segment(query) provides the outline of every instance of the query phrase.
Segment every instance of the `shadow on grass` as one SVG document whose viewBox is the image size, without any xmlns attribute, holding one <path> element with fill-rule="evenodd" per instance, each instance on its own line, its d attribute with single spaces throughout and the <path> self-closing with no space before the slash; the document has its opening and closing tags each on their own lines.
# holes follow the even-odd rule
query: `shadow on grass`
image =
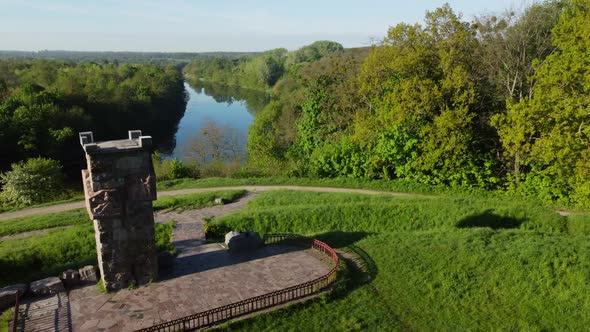
<svg viewBox="0 0 590 332">
<path fill-rule="evenodd" d="M 362 232 L 355 232 L 333 231 L 324 233 L 313 236 L 313 237 L 330 245 L 334 249 L 346 247 L 353 244 L 374 233 Z"/>
<path fill-rule="evenodd" d="M 361 232 L 354 232 L 333 231 L 325 233 L 319 234 L 314 237 L 325 242 L 338 251 L 342 262 L 346 264 L 346 269 L 340 269 L 338 277 L 338 281 L 332 296 L 335 298 L 344 297 L 353 290 L 374 280 L 378 274 L 378 270 L 377 266 L 371 257 L 362 249 L 354 244 L 355 243 L 375 233 Z"/>
<path fill-rule="evenodd" d="M 480 214 L 469 216 L 459 221 L 456 226 L 459 228 L 465 228 L 488 227 L 494 229 L 512 229 L 517 228 L 526 220 L 511 217 L 501 216 L 493 213 L 492 210 L 487 210 Z"/>
</svg>

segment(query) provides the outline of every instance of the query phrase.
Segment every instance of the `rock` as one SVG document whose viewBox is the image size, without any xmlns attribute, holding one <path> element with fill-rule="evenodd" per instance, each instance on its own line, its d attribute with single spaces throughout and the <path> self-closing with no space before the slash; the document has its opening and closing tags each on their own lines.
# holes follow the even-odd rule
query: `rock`
<svg viewBox="0 0 590 332">
<path fill-rule="evenodd" d="M 80 273 L 76 270 L 75 270 L 70 269 L 63 272 L 60 277 L 65 287 L 68 288 L 74 287 L 80 284 Z"/>
<path fill-rule="evenodd" d="M 90 265 L 82 267 L 78 270 L 80 279 L 81 281 L 92 282 L 94 283 L 98 281 L 97 270 L 95 266 Z"/>
<path fill-rule="evenodd" d="M 170 251 L 164 251 L 159 253 L 158 252 L 157 258 L 159 270 L 169 270 L 173 267 L 174 261 L 174 257 Z"/>
<path fill-rule="evenodd" d="M 62 291 L 65 291 L 65 289 L 62 282 L 59 278 L 55 277 L 51 277 L 39 280 L 38 280 L 31 283 L 30 288 L 32 293 L 36 295 L 42 295 L 55 294 Z"/>
<path fill-rule="evenodd" d="M 260 236 L 257 232 L 236 232 L 232 231 L 225 235 L 225 244 L 230 251 L 235 252 L 248 251 L 253 250 L 261 246 L 263 242 Z"/>
<path fill-rule="evenodd" d="M 0 289 L 0 312 L 2 312 L 14 304 L 16 300 L 16 293 L 19 292 L 19 298 L 25 294 L 28 289 L 28 284 L 17 284 L 15 285 L 8 286 Z"/>
<path fill-rule="evenodd" d="M 214 204 L 217 205 L 223 205 L 227 203 L 227 200 L 223 198 L 217 198 L 214 200 Z"/>
</svg>

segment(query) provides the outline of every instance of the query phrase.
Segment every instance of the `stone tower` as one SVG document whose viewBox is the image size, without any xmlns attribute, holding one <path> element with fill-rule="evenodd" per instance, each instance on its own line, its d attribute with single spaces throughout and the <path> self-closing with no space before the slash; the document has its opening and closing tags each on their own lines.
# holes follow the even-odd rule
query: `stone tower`
<svg viewBox="0 0 590 332">
<path fill-rule="evenodd" d="M 138 285 L 145 284 L 156 279 L 158 270 L 155 240 L 155 231 L 152 201 L 156 199 L 156 181 L 150 154 L 151 136 L 142 136 L 140 130 L 129 131 L 129 139 L 100 142 L 94 142 L 93 132 L 80 133 L 80 142 L 86 154 L 88 169 L 82 171 L 82 176 L 87 210 L 94 225 L 99 269 L 105 286 L 109 290 L 118 290 L 133 284 Z"/>
</svg>

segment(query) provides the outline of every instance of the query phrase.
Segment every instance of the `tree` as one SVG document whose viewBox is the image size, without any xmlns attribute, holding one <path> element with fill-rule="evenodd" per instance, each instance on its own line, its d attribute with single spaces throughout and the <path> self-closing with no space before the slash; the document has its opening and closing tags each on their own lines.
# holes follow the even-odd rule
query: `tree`
<svg viewBox="0 0 590 332">
<path fill-rule="evenodd" d="M 491 123 L 497 130 L 504 148 L 504 154 L 507 159 L 507 164 L 511 164 L 511 176 L 515 187 L 519 187 L 521 168 L 521 160 L 526 152 L 527 140 L 531 138 L 527 121 L 522 116 L 520 108 L 513 106 L 524 98 L 531 98 L 536 80 L 534 76 L 535 61 L 541 62 L 555 49 L 551 41 L 551 32 L 557 21 L 563 5 L 559 0 L 540 3 L 534 3 L 521 12 L 510 11 L 500 16 L 484 16 L 477 19 L 475 25 L 480 43 L 477 50 L 482 64 L 481 71 L 490 81 L 494 88 L 490 101 L 494 106 L 490 115 Z"/>
<path fill-rule="evenodd" d="M 396 150 L 407 155 L 387 160 L 381 159 L 389 154 L 382 152 L 371 155 L 372 163 L 390 171 L 380 176 L 391 177 L 393 170 L 406 172 L 405 176 L 424 182 L 460 185 L 477 185 L 486 186 L 495 181 L 495 177 L 485 177 L 484 173 L 489 166 L 489 149 L 483 142 L 487 139 L 485 131 L 477 130 L 486 111 L 486 103 L 482 102 L 482 86 L 476 70 L 478 63 L 474 54 L 478 45 L 475 33 L 469 25 L 447 5 L 426 14 L 425 26 L 401 24 L 391 28 L 380 46 L 375 47 L 365 62 L 360 76 L 361 90 L 369 110 L 358 117 L 354 136 L 364 149 L 371 150 L 378 146 L 391 146 L 382 141 L 389 138 L 408 137 L 418 142 L 411 149 L 396 145 Z M 407 165 L 393 165 L 388 163 L 405 161 Z"/>
<path fill-rule="evenodd" d="M 330 41 L 317 41 L 313 43 L 305 46 L 295 51 L 290 53 L 288 56 L 287 62 L 289 66 L 296 64 L 307 62 L 312 62 L 317 61 L 326 56 L 335 53 L 342 52 L 344 49 L 342 45 L 336 42 Z"/>
<path fill-rule="evenodd" d="M 238 130 L 229 126 L 219 127 L 212 121 L 208 121 L 200 130 L 198 134 L 192 141 L 188 149 L 188 157 L 196 162 L 200 168 L 212 163 L 227 163 L 235 161 L 241 162 L 245 157 L 245 152 L 241 138 Z"/>
<path fill-rule="evenodd" d="M 551 41 L 551 31 L 557 22 L 563 5 L 560 1 L 554 0 L 540 3 L 534 3 L 521 12 L 509 11 L 499 16 L 494 15 L 478 17 L 474 23 L 480 45 L 477 50 L 482 60 L 483 69 L 497 86 L 499 98 L 503 101 L 508 100 L 516 102 L 526 96 L 531 97 L 535 81 L 532 77 L 534 69 L 533 60 L 542 61 L 555 49 Z"/>
<path fill-rule="evenodd" d="M 34 158 L 11 165 L 11 170 L 0 175 L 0 184 L 2 187 L 0 194 L 0 199 L 8 203 L 19 206 L 24 205 L 30 205 L 49 201 L 62 196 L 64 187 L 63 184 L 64 179 L 59 162 L 50 159 L 40 158 Z"/>
<path fill-rule="evenodd" d="M 590 206 L 590 117 L 590 24 L 590 0 L 573 0 L 566 5 L 558 23 L 552 31 L 554 52 L 542 61 L 536 61 L 534 78 L 536 82 L 532 97 L 524 99 L 517 103 L 510 105 L 506 117 L 498 117 L 496 121 L 502 141 L 508 153 L 520 159 L 520 163 L 528 167 L 524 189 L 546 200 L 571 200 L 581 205 Z"/>
</svg>

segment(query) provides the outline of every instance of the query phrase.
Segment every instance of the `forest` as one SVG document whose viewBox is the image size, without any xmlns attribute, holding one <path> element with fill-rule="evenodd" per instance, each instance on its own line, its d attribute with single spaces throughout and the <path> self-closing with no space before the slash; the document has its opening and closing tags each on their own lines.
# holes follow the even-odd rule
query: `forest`
<svg viewBox="0 0 590 332">
<path fill-rule="evenodd" d="M 547 203 L 590 208 L 590 23 L 590 0 L 553 0 L 533 3 L 524 9 L 465 18 L 447 5 L 427 12 L 421 24 L 400 23 L 389 28 L 385 38 L 371 47 L 346 49 L 335 41 L 319 41 L 292 51 L 280 48 L 258 53 L 165 54 L 127 54 L 129 63 L 112 58 L 106 61 L 23 59 L 0 59 L 0 171 L 7 171 L 12 163 L 36 156 L 57 159 L 70 176 L 77 178 L 82 159 L 76 138 L 77 131 L 92 130 L 104 137 L 117 137 L 129 129 L 142 129 L 154 136 L 158 152 L 170 152 L 174 147 L 174 134 L 187 102 L 182 80 L 221 100 L 244 100 L 257 112 L 248 134 L 247 162 L 237 174 L 323 178 L 395 179 L 428 185 L 500 191 L 530 197 Z M 116 57 L 116 53 L 82 53 L 78 55 Z M 175 59 L 173 64 L 157 63 L 159 59 Z M 178 174 L 200 174 L 181 170 Z"/>
<path fill-rule="evenodd" d="M 82 51 L 49 50 L 37 51 L 12 51 L 0 50 L 0 59 L 15 60 L 53 60 L 79 62 L 118 63 L 129 63 L 133 64 L 148 63 L 164 65 L 169 64 L 182 64 L 198 58 L 214 58 L 218 57 L 235 58 L 256 54 L 256 52 L 179 52 L 172 53 L 166 52 L 126 52 L 104 51 L 100 52 Z"/>
<path fill-rule="evenodd" d="M 78 141 L 78 131 L 95 131 L 98 140 L 114 137 L 124 137 L 128 129 L 141 129 L 153 136 L 157 148 L 166 152 L 174 147 L 174 135 L 179 121 L 184 113 L 186 102 L 182 74 L 172 66 L 117 64 L 75 63 L 41 60 L 1 60 L 0 65 L 0 170 L 4 171 L 13 163 L 33 157 L 43 157 L 58 160 L 66 172 L 77 179 L 84 161 Z"/>
<path fill-rule="evenodd" d="M 261 174 L 319 177 L 347 177 L 381 179 L 403 179 L 428 184 L 507 191 L 562 204 L 590 207 L 590 1 L 586 0 L 536 2 L 521 11 L 509 11 L 499 14 L 483 14 L 468 22 L 448 5 L 427 12 L 421 25 L 401 23 L 391 27 L 382 41 L 370 48 L 344 49 L 335 42 L 321 41 L 292 52 L 276 49 L 253 56 L 235 59 L 200 59 L 192 62 L 183 69 L 189 80 L 200 80 L 263 90 L 271 93 L 271 101 L 256 117 L 250 129 L 248 145 L 249 168 Z"/>
</svg>

